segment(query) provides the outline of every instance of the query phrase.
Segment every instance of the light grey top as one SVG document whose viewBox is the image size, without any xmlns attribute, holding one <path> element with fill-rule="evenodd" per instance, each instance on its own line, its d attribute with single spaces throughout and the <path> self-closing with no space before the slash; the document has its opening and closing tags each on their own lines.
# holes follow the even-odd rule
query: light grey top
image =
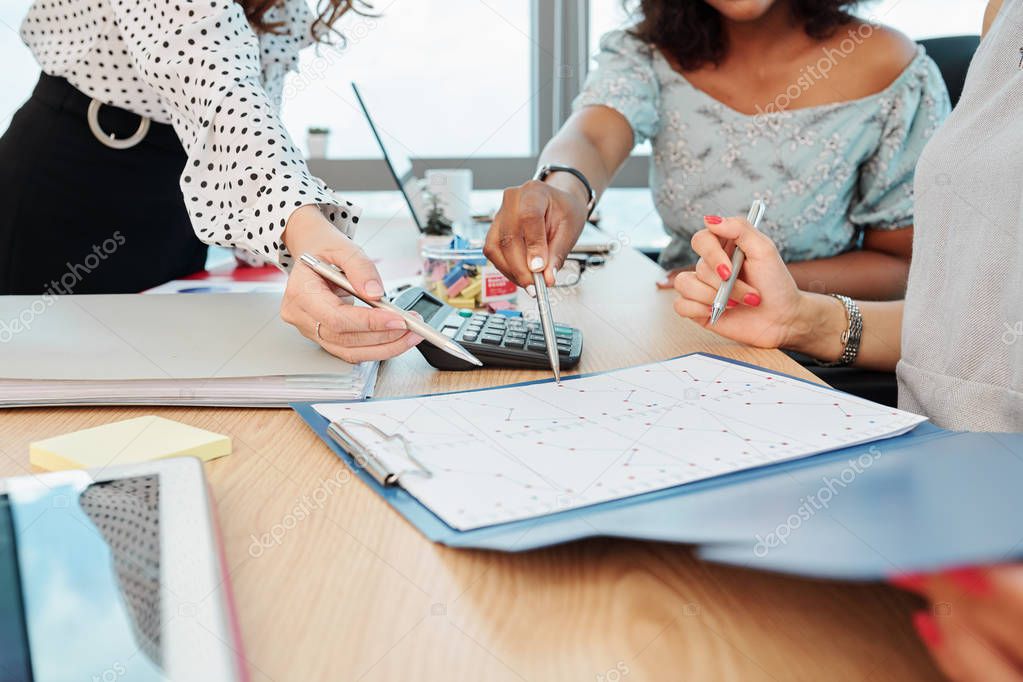
<svg viewBox="0 0 1023 682">
<path fill-rule="evenodd" d="M 903 327 L 902 359 L 899 365 L 900 407 L 925 414 L 942 428 L 977 431 L 1023 431 L 1023 199 L 1023 70 L 1020 65 L 1023 42 L 1023 0 L 1008 0 L 971 65 L 962 100 L 921 156 L 916 175 L 916 231 Z"/>
</svg>

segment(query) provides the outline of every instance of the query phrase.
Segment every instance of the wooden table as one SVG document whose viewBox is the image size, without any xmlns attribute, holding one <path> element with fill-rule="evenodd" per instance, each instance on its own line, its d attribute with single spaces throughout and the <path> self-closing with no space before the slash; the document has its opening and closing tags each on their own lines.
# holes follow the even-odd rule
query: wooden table
<svg viewBox="0 0 1023 682">
<path fill-rule="evenodd" d="M 906 680 L 938 677 L 909 625 L 914 599 L 886 587 L 805 581 L 702 563 L 681 546 L 613 540 L 593 540 L 517 555 L 449 549 L 429 542 L 348 472 L 296 415 L 286 409 L 23 409 L 0 413 L 0 475 L 27 474 L 29 441 L 151 412 L 232 436 L 235 453 L 205 466 L 217 503 L 252 678 L 257 682 L 336 680 L 608 680 Z M 610 369 L 704 350 L 798 375 L 810 376 L 781 353 L 737 346 L 674 316 L 671 293 L 654 290 L 660 269 L 626 247 L 602 270 L 586 272 L 584 287 L 555 299 L 555 318 L 582 328 L 586 341 L 580 372 Z M 382 367 L 376 395 L 392 396 L 496 385 L 542 377 L 542 372 L 511 370 L 439 373 L 413 351 Z M 411 254 L 416 240 L 409 223 L 365 220 L 360 237 L 370 255 Z M 290 517 L 293 522 L 279 542 L 262 548 L 253 541 Z M 293 510 L 312 499 L 326 500 L 298 521 Z"/>
</svg>

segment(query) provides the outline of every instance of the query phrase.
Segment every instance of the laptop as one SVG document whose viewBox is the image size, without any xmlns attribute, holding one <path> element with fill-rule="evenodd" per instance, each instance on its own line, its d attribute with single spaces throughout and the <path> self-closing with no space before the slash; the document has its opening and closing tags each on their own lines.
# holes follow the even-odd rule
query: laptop
<svg viewBox="0 0 1023 682">
<path fill-rule="evenodd" d="M 351 83 L 355 97 L 380 148 L 390 173 L 403 197 L 409 209 L 411 216 L 419 231 L 423 232 L 427 223 L 426 219 L 427 211 L 421 197 L 421 180 L 414 174 L 412 160 L 405 151 L 395 144 L 389 144 L 386 137 L 375 123 L 362 92 L 356 82 Z M 572 253 L 603 254 L 616 250 L 617 245 L 610 235 L 588 222 L 574 248 Z M 485 222 L 480 228 L 487 227 Z"/>
<path fill-rule="evenodd" d="M 389 171 L 408 207 L 413 220 L 421 233 L 427 225 L 426 219 L 427 211 L 421 197 L 421 180 L 414 174 L 412 160 L 404 150 L 397 144 L 389 143 L 374 121 L 370 113 L 365 100 L 357 84 L 352 81 L 351 86 L 357 101 L 381 150 Z"/>
</svg>

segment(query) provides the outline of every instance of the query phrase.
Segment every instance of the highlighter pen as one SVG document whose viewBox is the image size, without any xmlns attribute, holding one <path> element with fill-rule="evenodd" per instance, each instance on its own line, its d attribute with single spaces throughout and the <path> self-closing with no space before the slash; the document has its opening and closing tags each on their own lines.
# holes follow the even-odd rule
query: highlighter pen
<svg viewBox="0 0 1023 682">
<path fill-rule="evenodd" d="M 318 274 L 361 301 L 372 307 L 388 311 L 400 316 L 406 324 L 408 329 L 449 354 L 477 366 L 483 366 L 483 363 L 459 344 L 441 333 L 426 323 L 385 299 L 373 300 L 363 298 L 344 274 L 334 264 L 325 262 L 305 252 L 299 260 Z"/>
<path fill-rule="evenodd" d="M 745 261 L 745 255 L 737 245 L 732 256 L 731 274 L 727 281 L 721 284 L 713 302 L 710 318 L 710 325 L 715 324 L 726 310 L 728 302 L 732 294 L 735 282 L 738 276 L 739 272 Z M 749 212 L 747 219 L 754 229 L 758 229 L 766 209 L 766 204 L 761 200 L 757 199 L 753 203 Z"/>
</svg>

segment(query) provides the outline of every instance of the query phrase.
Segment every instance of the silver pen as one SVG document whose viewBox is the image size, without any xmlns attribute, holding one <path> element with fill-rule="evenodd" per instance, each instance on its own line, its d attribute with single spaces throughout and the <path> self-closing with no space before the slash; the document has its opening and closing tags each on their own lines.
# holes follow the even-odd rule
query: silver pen
<svg viewBox="0 0 1023 682">
<path fill-rule="evenodd" d="M 550 362 L 556 382 L 560 385 L 560 363 L 548 290 L 542 271 L 533 273 L 533 278 L 541 325 Z"/>
<path fill-rule="evenodd" d="M 359 300 L 373 307 L 391 312 L 402 317 L 408 329 L 449 354 L 477 366 L 483 366 L 483 363 L 459 344 L 441 333 L 423 321 L 385 299 L 375 300 L 367 299 L 358 294 L 352 284 L 336 265 L 321 260 L 305 252 L 299 259 L 320 276 L 328 280 Z"/>
<path fill-rule="evenodd" d="M 710 320 L 711 325 L 715 324 L 726 310 L 728 302 L 732 294 L 735 282 L 744 263 L 745 255 L 737 245 L 732 256 L 731 274 L 727 281 L 723 282 L 719 288 L 712 305 Z M 757 199 L 752 203 L 747 219 L 754 229 L 758 229 L 766 210 L 766 204 L 761 200 Z"/>
</svg>

